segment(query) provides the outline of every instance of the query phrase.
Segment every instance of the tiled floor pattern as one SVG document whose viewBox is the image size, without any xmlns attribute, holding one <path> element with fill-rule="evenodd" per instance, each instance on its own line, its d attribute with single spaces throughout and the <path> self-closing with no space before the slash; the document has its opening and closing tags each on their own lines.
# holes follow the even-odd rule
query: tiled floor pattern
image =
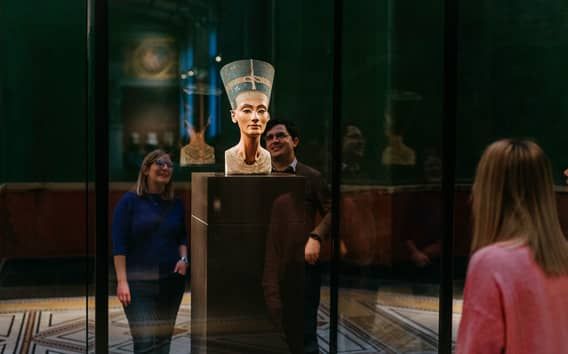
<svg viewBox="0 0 568 354">
<path fill-rule="evenodd" d="M 339 350 L 342 354 L 399 353 L 436 353 L 438 317 L 437 310 L 437 298 L 396 293 L 385 291 L 373 292 L 361 290 L 341 290 L 339 307 L 340 323 L 338 336 Z M 51 299 L 19 301 L 13 300 L 0 302 L 0 354 L 17 353 L 43 353 L 48 354 L 78 353 L 93 352 L 94 341 L 94 306 L 92 298 L 88 302 L 83 298 Z M 216 354 L 255 353 L 272 353 L 270 333 L 245 334 L 215 337 Z M 109 304 L 109 317 L 110 323 L 109 348 L 111 353 L 132 353 L 132 344 L 124 313 L 112 297 Z M 190 346 L 190 296 L 186 293 L 176 324 L 171 353 L 188 353 Z M 325 288 L 322 292 L 322 305 L 319 312 L 318 330 L 321 349 L 326 354 L 329 349 L 329 294 Z M 454 304 L 454 327 L 459 323 L 462 302 L 457 300 Z"/>
</svg>

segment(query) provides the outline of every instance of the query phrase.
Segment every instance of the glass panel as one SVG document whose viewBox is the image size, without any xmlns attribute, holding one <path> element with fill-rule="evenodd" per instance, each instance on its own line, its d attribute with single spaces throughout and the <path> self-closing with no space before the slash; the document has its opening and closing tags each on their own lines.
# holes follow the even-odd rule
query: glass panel
<svg viewBox="0 0 568 354">
<path fill-rule="evenodd" d="M 23 2 L 8 0 L 3 2 L 0 17 L 0 42 L 3 48 L 0 60 L 0 326 L 0 348 L 3 353 L 24 352 L 59 352 L 63 350 L 86 352 L 92 343 L 91 331 L 87 324 L 87 291 L 93 280 L 92 265 L 92 239 L 88 239 L 87 220 L 87 118 L 85 105 L 86 93 L 86 2 L 57 0 L 48 2 L 40 1 Z"/>
<path fill-rule="evenodd" d="M 180 353 L 208 351 L 230 353 L 304 352 L 305 302 L 311 300 L 309 308 L 312 340 L 319 336 L 321 349 L 326 351 L 329 346 L 329 287 L 327 279 L 328 245 L 313 276 L 314 281 L 305 282 L 305 247 L 310 229 L 298 221 L 304 218 L 304 200 L 310 204 L 310 227 L 325 218 L 329 201 L 328 193 L 331 125 L 332 6 L 326 2 L 226 1 L 209 2 L 187 1 L 131 1 L 112 2 L 110 10 L 110 148 L 112 229 L 115 256 L 126 258 L 126 271 L 131 300 L 125 311 L 116 296 L 120 291 L 121 265 L 110 271 L 109 318 L 111 350 L 131 350 L 134 344 L 165 348 L 156 327 L 147 334 L 138 332 L 137 323 L 156 325 L 170 320 L 170 352 Z M 250 58 L 272 63 L 276 71 L 269 110 L 272 120 L 285 119 L 294 122 L 301 132 L 297 155 L 300 162 L 320 171 L 323 176 L 303 165 L 298 165 L 297 175 L 223 177 L 225 150 L 239 142 L 241 132 L 230 120 L 231 106 L 219 75 L 221 67 L 236 60 Z M 160 298 L 161 280 L 171 276 L 148 268 L 137 274 L 133 271 L 146 260 L 156 263 L 156 255 L 172 249 L 147 247 L 154 241 L 133 243 L 129 237 L 127 251 L 117 249 L 121 228 L 144 229 L 139 208 L 147 207 L 158 229 L 145 229 L 150 238 L 161 233 L 162 224 L 172 224 L 171 213 L 185 208 L 185 225 L 191 233 L 191 295 L 185 291 L 178 309 L 174 295 Z M 171 209 L 159 198 L 155 204 L 126 192 L 133 189 L 144 155 L 156 148 L 166 149 L 172 162 L 175 191 L 182 201 Z M 152 302 L 140 310 L 134 303 L 147 300 L 154 295 L 174 307 L 168 320 L 151 310 Z M 310 19 L 315 12 L 324 14 L 315 22 Z M 310 187 L 308 197 L 303 186 L 306 180 Z M 254 69 L 257 79 L 263 73 Z M 320 287 L 323 293 L 319 309 Z M 151 251 L 148 258 L 139 256 Z M 307 284 L 312 291 L 304 293 Z"/>
<path fill-rule="evenodd" d="M 433 353 L 438 351 L 438 322 L 441 238 L 443 230 L 440 187 L 441 173 L 443 50 L 443 19 L 442 2 L 391 1 L 381 2 L 345 2 L 343 14 L 343 81 L 341 207 L 340 225 L 341 251 L 339 352 L 358 350 L 368 352 Z"/>
<path fill-rule="evenodd" d="M 198 129 L 204 126 L 208 117 L 217 115 L 218 95 L 202 94 L 197 110 L 201 121 L 192 118 L 198 114 L 186 112 L 189 106 L 186 82 L 197 76 L 201 79 L 207 77 L 209 67 L 215 67 L 216 63 L 209 55 L 215 44 L 215 9 L 205 4 L 194 4 L 188 1 L 110 1 L 109 12 L 109 150 L 110 184 L 109 207 L 111 218 L 111 263 L 109 267 L 109 351 L 161 352 L 188 353 L 190 348 L 189 335 L 190 314 L 188 277 L 173 271 L 179 258 L 188 253 L 183 245 L 183 252 L 178 245 L 187 243 L 188 236 L 184 222 L 190 199 L 187 168 L 180 168 L 180 148 L 187 144 L 189 127 L 184 124 L 186 120 Z M 163 163 L 158 169 L 163 178 L 171 178 L 175 195 L 173 200 L 146 193 L 142 198 L 136 194 L 136 183 L 145 155 L 160 148 L 168 154 L 153 157 Z"/>
<path fill-rule="evenodd" d="M 296 127 L 296 132 L 287 132 L 298 137 L 294 153 L 298 163 L 295 175 L 307 177 L 308 190 L 306 196 L 307 218 L 306 232 L 300 234 L 303 238 L 300 251 L 304 259 L 301 265 L 304 275 L 303 317 L 294 322 L 289 320 L 284 325 L 303 328 L 304 349 L 300 348 L 301 353 L 328 353 L 330 346 L 331 317 L 333 312 L 330 301 L 331 290 L 329 269 L 331 256 L 330 243 L 330 217 L 327 213 L 331 205 L 330 186 L 331 182 L 332 106 L 333 71 L 333 3 L 328 1 L 309 1 L 293 0 L 284 2 L 280 1 L 275 2 L 275 35 L 274 62 L 276 69 L 275 90 L 273 95 L 272 112 L 272 119 L 284 120 Z M 273 156 L 273 162 L 283 161 L 286 154 L 279 151 L 294 142 L 287 137 L 266 142 L 267 147 Z M 307 235 L 314 230 L 322 239 L 321 246 L 315 246 L 320 243 Z M 275 135 L 282 126 L 274 125 L 267 135 Z M 309 258 L 317 256 L 317 260 L 312 265 Z M 296 281 L 303 279 L 299 270 Z M 294 311 L 293 307 L 288 303 L 288 311 Z M 317 172 L 321 173 L 321 181 L 317 176 Z M 320 248 L 318 257 L 316 248 Z"/>
<path fill-rule="evenodd" d="M 502 137 L 526 137 L 535 141 L 540 145 L 551 160 L 557 191 L 559 216 L 565 233 L 568 229 L 566 184 L 563 172 L 568 166 L 568 158 L 565 153 L 566 137 L 561 133 L 568 128 L 567 111 L 564 98 L 567 89 L 564 80 L 566 69 L 564 64 L 568 57 L 565 19 L 566 5 L 559 1 L 539 3 L 520 2 L 496 5 L 487 1 L 483 6 L 473 2 L 463 2 L 460 11 L 460 61 L 457 139 L 457 166 L 458 188 L 456 194 L 456 207 L 455 252 L 456 258 L 454 318 L 454 338 L 458 327 L 462 305 L 463 288 L 472 234 L 470 192 L 476 165 L 485 146 Z"/>
</svg>

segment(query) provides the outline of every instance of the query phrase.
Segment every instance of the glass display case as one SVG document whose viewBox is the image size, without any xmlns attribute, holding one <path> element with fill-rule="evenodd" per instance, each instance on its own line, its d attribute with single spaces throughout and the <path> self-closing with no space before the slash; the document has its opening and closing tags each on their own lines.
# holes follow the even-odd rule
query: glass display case
<svg viewBox="0 0 568 354">
<path fill-rule="evenodd" d="M 132 329 L 120 296 L 121 265 L 116 263 L 116 224 L 125 195 L 148 202 L 148 208 L 158 207 L 150 219 L 159 226 L 176 228 L 176 251 L 170 274 L 188 266 L 167 332 L 170 353 L 304 353 L 452 353 L 462 312 L 464 283 L 472 246 L 471 184 L 483 148 L 500 137 L 525 137 L 536 141 L 551 158 L 559 215 L 564 232 L 568 232 L 568 191 L 563 173 L 568 167 L 562 131 L 568 128 L 562 71 L 568 54 L 563 17 L 568 10 L 562 2 L 498 4 L 462 1 L 453 13 L 446 0 L 426 4 L 418 1 L 185 0 L 57 1 L 25 3 L 5 0 L 0 13 L 0 41 L 5 49 L 0 60 L 0 328 L 12 328 L 0 336 L 3 352 L 44 351 L 115 353 L 135 351 Z M 239 142 L 239 130 L 232 118 L 232 108 L 219 72 L 223 66 L 244 58 L 268 62 L 276 69 L 268 109 L 270 121 L 260 144 L 271 153 L 273 172 L 267 176 L 225 176 L 225 151 Z M 171 202 L 138 195 L 138 182 L 151 173 L 151 167 L 169 181 L 176 197 Z M 298 163 L 279 166 L 280 151 L 292 152 Z M 166 351 L 163 340 L 153 339 L 152 350 Z M 146 155 L 158 148 L 165 153 L 145 161 Z"/>
<path fill-rule="evenodd" d="M 2 1 L 0 19 L 0 42 L 2 46 L 0 77 L 0 325 L 0 348 L 4 353 L 62 351 L 86 352 L 93 345 L 94 315 L 93 307 L 94 291 L 94 193 L 88 183 L 92 178 L 92 136 L 89 131 L 87 105 L 86 1 L 64 1 L 23 3 L 15 1 Z"/>
</svg>

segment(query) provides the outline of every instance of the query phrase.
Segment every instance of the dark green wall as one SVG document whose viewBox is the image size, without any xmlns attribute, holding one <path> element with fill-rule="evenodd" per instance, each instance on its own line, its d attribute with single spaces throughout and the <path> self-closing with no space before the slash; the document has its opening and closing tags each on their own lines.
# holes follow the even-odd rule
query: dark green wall
<svg viewBox="0 0 568 354">
<path fill-rule="evenodd" d="M 299 127 L 301 140 L 297 152 L 299 159 L 312 165 L 323 172 L 327 172 L 331 159 L 330 155 L 332 111 L 333 35 L 333 9 L 331 1 L 319 0 L 312 1 L 293 0 L 289 1 L 276 1 L 275 32 L 276 41 L 274 51 L 275 55 L 274 62 L 276 72 L 271 112 L 273 118 L 291 120 Z"/>
<path fill-rule="evenodd" d="M 568 28 L 568 2 L 557 0 L 537 2 L 526 0 L 502 3 L 485 0 L 480 2 L 463 1 L 460 13 L 459 90 L 457 137 L 457 175 L 459 179 L 469 180 L 474 172 L 475 165 L 484 147 L 494 139 L 512 136 L 533 138 L 541 145 L 551 158 L 557 183 L 564 184 L 561 171 L 568 166 L 568 156 L 566 152 L 566 132 L 568 128 L 568 88 L 566 84 L 568 55 L 568 39 L 566 35 Z"/>
<path fill-rule="evenodd" d="M 485 1 L 461 1 L 459 36 L 459 95 L 457 125 L 457 176 L 460 181 L 470 181 L 482 149 L 495 138 L 510 136 L 527 136 L 536 139 L 550 155 L 558 183 L 562 183 L 561 172 L 568 164 L 565 133 L 568 129 L 568 88 L 566 84 L 568 51 L 568 5 L 558 0 L 539 2 L 524 0 L 504 4 Z M 427 4 L 418 0 L 376 1 L 354 0 L 345 2 L 343 38 L 343 121 L 359 125 L 366 138 L 365 164 L 370 170 L 369 183 L 421 183 L 425 148 L 441 146 L 443 51 L 443 14 L 441 2 Z M 4 49 L 0 58 L 0 182 L 49 181 L 81 181 L 85 180 L 84 159 L 93 153 L 86 150 L 85 5 L 83 1 L 58 0 L 26 2 L 3 0 L 0 15 L 0 43 Z M 273 62 L 277 68 L 271 109 L 273 117 L 294 120 L 302 129 L 302 143 L 298 152 L 301 158 L 326 172 L 331 158 L 333 3 L 325 0 L 305 1 L 218 0 L 214 7 L 218 21 L 220 50 L 225 62 L 244 57 L 253 57 Z M 380 166 L 380 153 L 386 145 L 384 114 L 386 97 L 390 89 L 417 92 L 421 97 L 418 112 L 407 129 L 406 143 L 417 152 L 417 166 L 410 174 L 399 178 Z M 213 142 L 221 151 L 238 141 L 238 132 L 227 115 L 221 119 L 221 136 Z M 229 106 L 223 94 L 221 112 L 227 112 Z M 189 172 L 186 168 L 179 176 L 185 179 Z"/>
<path fill-rule="evenodd" d="M 342 119 L 344 123 L 354 124 L 360 128 L 366 140 L 366 146 L 360 183 L 391 184 L 422 183 L 424 150 L 431 147 L 440 152 L 442 111 L 443 48 L 443 14 L 440 2 L 426 2 L 405 0 L 391 1 L 372 1 L 358 0 L 345 2 L 343 16 L 344 20 L 343 39 L 343 106 Z M 407 168 L 390 167 L 382 165 L 382 152 L 387 146 L 385 113 L 388 109 L 387 100 L 404 92 L 416 95 L 420 100 L 410 103 L 414 106 L 412 114 L 392 114 L 403 128 L 404 143 L 416 152 L 416 166 Z"/>
<path fill-rule="evenodd" d="M 85 113 L 86 72 L 85 39 L 85 2 L 78 0 L 29 1 L 3 0 L 0 15 L 0 32 L 2 47 L 0 71 L 2 98 L 1 102 L 2 136 L 0 168 L 2 179 L 7 182 L 54 181 L 84 181 L 85 142 L 85 125 L 87 121 Z"/>
</svg>

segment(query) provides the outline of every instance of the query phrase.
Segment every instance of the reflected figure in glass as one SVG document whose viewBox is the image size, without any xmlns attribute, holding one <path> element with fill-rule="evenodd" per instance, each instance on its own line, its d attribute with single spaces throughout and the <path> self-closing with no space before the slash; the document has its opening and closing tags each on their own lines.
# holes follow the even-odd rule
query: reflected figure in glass
<svg viewBox="0 0 568 354">
<path fill-rule="evenodd" d="M 172 179 L 173 164 L 169 155 L 161 150 L 155 150 L 146 155 L 139 172 L 136 190 L 125 193 L 116 205 L 112 222 L 112 236 L 114 261 L 117 283 L 117 296 L 123 307 L 130 327 L 135 353 L 169 353 L 171 339 L 177 314 L 185 288 L 185 280 L 188 266 L 187 253 L 187 237 L 184 205 L 181 199 L 175 198 Z"/>
<path fill-rule="evenodd" d="M 231 120 L 240 128 L 240 140 L 238 144 L 225 151 L 225 171 L 226 175 L 237 174 L 270 174 L 271 168 L 270 153 L 259 145 L 261 136 L 270 117 L 268 111 L 274 75 L 274 69 L 271 64 L 259 60 L 249 59 L 236 61 L 225 65 L 220 72 L 231 106 Z"/>
<path fill-rule="evenodd" d="M 404 143 L 404 137 L 406 130 L 418 113 L 416 108 L 417 104 L 421 99 L 421 96 L 413 92 L 397 91 L 390 95 L 388 103 L 388 107 L 385 116 L 385 123 L 386 127 L 385 132 L 388 142 L 387 146 L 382 153 L 382 161 L 383 165 L 406 166 L 414 166 L 416 163 L 416 154 L 414 149 Z"/>
<path fill-rule="evenodd" d="M 202 82 L 196 83 L 184 84 L 183 92 L 184 108 L 183 115 L 188 118 L 183 120 L 189 143 L 181 148 L 179 158 L 180 166 L 215 164 L 215 148 L 207 143 L 206 138 L 211 121 L 211 98 L 218 95 L 217 90 Z M 196 117 L 192 117 L 192 112 L 196 113 Z"/>
<path fill-rule="evenodd" d="M 182 148 L 180 154 L 180 166 L 211 164 L 215 163 L 215 153 L 214 148 L 206 143 L 205 136 L 209 122 L 207 122 L 203 128 L 198 132 L 187 120 L 184 121 L 189 139 L 189 143 Z"/>
<path fill-rule="evenodd" d="M 368 178 L 368 170 L 365 165 L 364 159 L 366 144 L 366 140 L 360 128 L 356 124 L 349 123 L 344 126 L 342 137 L 342 177 L 347 180 Z"/>
</svg>

